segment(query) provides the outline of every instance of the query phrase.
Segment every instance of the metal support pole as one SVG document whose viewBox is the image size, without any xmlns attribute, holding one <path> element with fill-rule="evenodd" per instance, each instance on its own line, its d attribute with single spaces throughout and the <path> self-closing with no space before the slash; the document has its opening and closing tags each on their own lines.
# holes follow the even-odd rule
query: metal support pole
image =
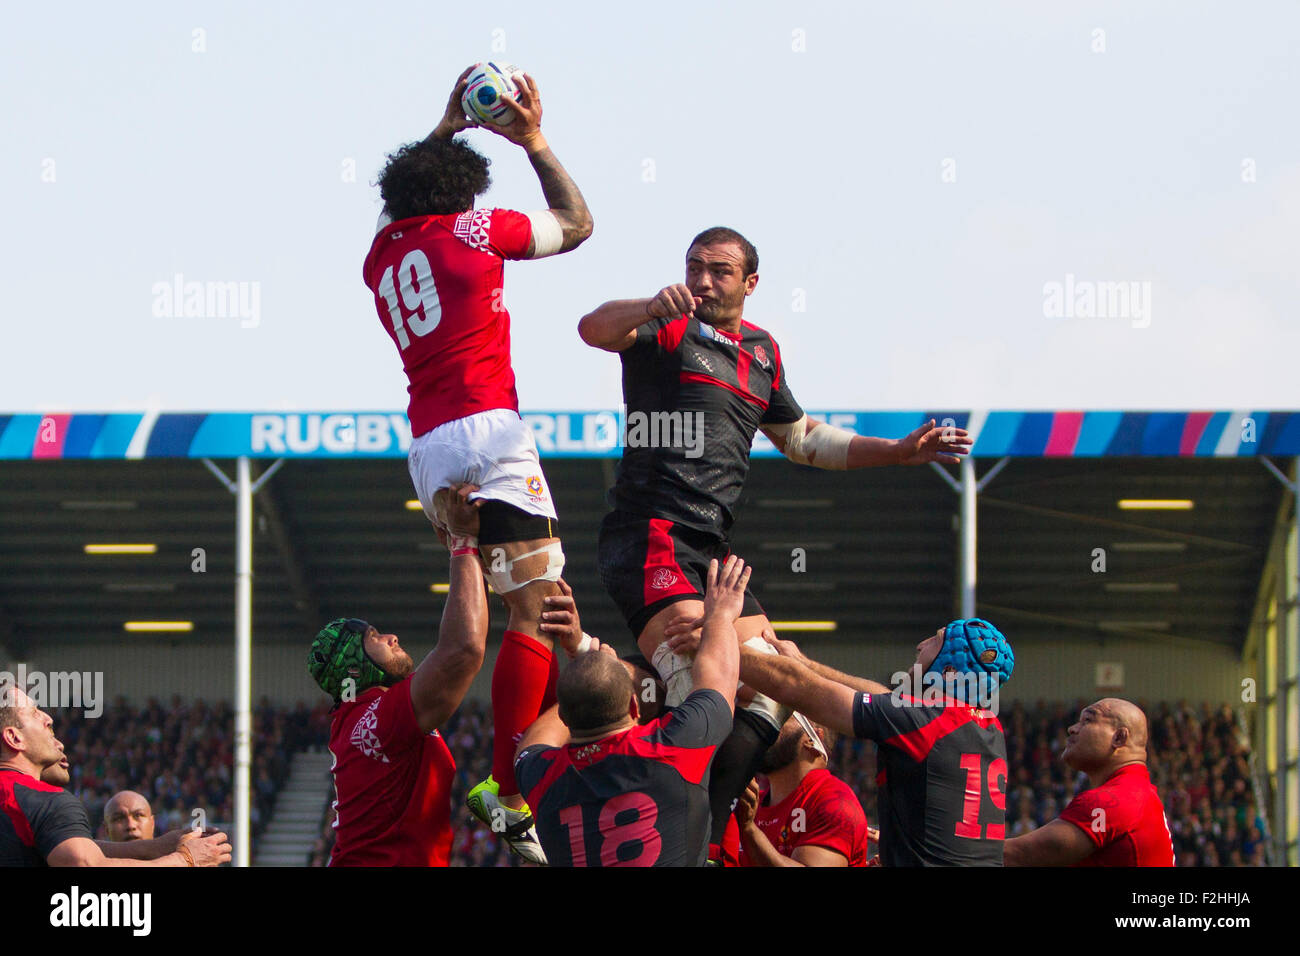
<svg viewBox="0 0 1300 956">
<path fill-rule="evenodd" d="M 1290 738 L 1286 728 L 1287 704 L 1287 654 L 1290 612 L 1287 606 L 1289 583 L 1287 575 L 1288 556 L 1287 535 L 1284 531 L 1282 546 L 1279 550 L 1275 581 L 1275 598 L 1276 614 L 1274 626 L 1276 636 L 1272 658 L 1268 663 L 1269 671 L 1274 675 L 1273 716 L 1275 773 L 1273 777 L 1274 789 L 1274 818 L 1279 832 L 1274 841 L 1275 859 L 1284 861 L 1287 830 L 1287 746 Z"/>
<path fill-rule="evenodd" d="M 1297 529 L 1297 551 L 1289 553 L 1290 530 L 1285 528 L 1277 555 L 1277 571 L 1274 587 L 1276 639 L 1272 659 L 1268 655 L 1266 639 L 1261 636 L 1257 656 L 1257 672 L 1264 685 L 1260 690 L 1267 702 L 1269 677 L 1275 690 L 1271 699 L 1274 740 L 1274 762 L 1271 840 L 1271 865 L 1295 865 L 1297 850 L 1291 837 L 1292 829 L 1300 815 L 1300 791 L 1292 777 L 1293 761 L 1290 757 L 1300 730 L 1290 720 L 1291 702 L 1300 691 L 1300 676 L 1293 667 L 1292 644 L 1300 640 L 1300 456 L 1295 459 L 1295 480 L 1291 479 L 1265 456 L 1260 461 L 1292 495 L 1291 526 Z M 1256 726 L 1256 754 L 1263 754 L 1267 737 L 1264 726 Z"/>
<path fill-rule="evenodd" d="M 1300 694 L 1300 605 L 1300 455 L 1295 461 L 1296 490 L 1293 494 L 1292 524 L 1296 531 L 1296 548 L 1291 587 L 1295 590 L 1288 596 L 1288 605 L 1291 613 L 1289 632 L 1283 642 L 1283 655 L 1288 660 L 1286 673 L 1290 695 Z M 1285 782 L 1287 809 L 1279 822 L 1283 828 L 1283 852 L 1275 856 L 1271 862 L 1277 866 L 1294 866 L 1300 863 L 1300 845 L 1293 846 L 1291 840 L 1293 824 L 1300 829 L 1300 790 L 1286 765 L 1282 775 Z M 1289 740 L 1288 757 L 1291 750 L 1300 748 L 1300 727 L 1291 722 L 1289 705 L 1280 718 Z M 1294 647 L 1294 654 L 1285 651 L 1288 642 Z M 1296 775 L 1300 778 L 1300 766 Z"/>
<path fill-rule="evenodd" d="M 1292 525 L 1296 530 L 1296 545 L 1294 575 L 1291 584 L 1294 596 L 1288 595 L 1288 603 L 1291 613 L 1289 633 L 1283 642 L 1284 648 L 1289 641 L 1294 648 L 1294 654 L 1283 651 L 1288 663 L 1286 673 L 1290 695 L 1300 694 L 1300 634 L 1300 456 L 1296 456 L 1294 467 L 1296 489 L 1293 493 Z M 1279 822 L 1283 828 L 1283 852 L 1275 856 L 1271 862 L 1277 866 L 1294 866 L 1300 863 L 1300 845 L 1293 846 L 1291 840 L 1293 822 L 1300 829 L 1300 787 L 1295 786 L 1288 765 L 1282 775 L 1286 783 L 1287 809 Z M 1290 721 L 1290 706 L 1280 719 L 1291 742 L 1288 751 L 1300 748 L 1300 727 Z M 1296 775 L 1300 778 L 1300 766 Z"/>
<path fill-rule="evenodd" d="M 1287 483 L 1293 495 L 1291 526 L 1297 529 L 1297 552 L 1289 553 L 1289 530 L 1284 534 L 1278 573 L 1276 660 L 1275 735 L 1277 772 L 1275 776 L 1275 803 L 1272 865 L 1294 865 L 1291 831 L 1300 812 L 1300 794 L 1294 784 L 1292 769 L 1295 763 L 1292 756 L 1299 730 L 1290 720 L 1291 704 L 1300 690 L 1300 676 L 1293 666 L 1292 642 L 1300 641 L 1300 515 L 1300 456 L 1295 461 L 1295 480 Z"/>
<path fill-rule="evenodd" d="M 969 456 L 961 460 L 960 559 L 961 617 L 967 619 L 975 617 L 975 604 L 977 571 L 976 558 L 977 528 L 977 485 L 974 462 Z"/>
<path fill-rule="evenodd" d="M 252 608 L 252 491 L 249 459 L 241 456 L 237 461 L 237 482 L 236 601 L 235 665 L 234 844 L 234 866 L 249 867 L 251 842 L 250 810 L 251 728 L 251 630 Z"/>
</svg>

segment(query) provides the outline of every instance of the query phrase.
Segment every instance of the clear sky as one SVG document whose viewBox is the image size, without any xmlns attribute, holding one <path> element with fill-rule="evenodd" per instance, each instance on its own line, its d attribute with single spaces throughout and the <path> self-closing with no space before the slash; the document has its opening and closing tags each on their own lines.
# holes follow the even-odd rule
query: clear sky
<svg viewBox="0 0 1300 956">
<path fill-rule="evenodd" d="M 617 406 L 618 360 L 581 344 L 576 319 L 606 299 L 647 295 L 682 276 L 686 242 L 707 225 L 734 225 L 759 247 L 761 280 L 745 315 L 777 336 L 795 394 L 807 408 L 1300 408 L 1300 112 L 1300 5 L 1293 2 L 941 3 L 556 3 L 327 3 L 7 4 L 0 39 L 0 198 L 4 227 L 0 239 L 0 411 L 405 409 L 405 376 L 359 275 L 380 202 L 371 184 L 388 150 L 431 129 L 461 68 L 484 58 L 512 61 L 535 75 L 545 104 L 544 131 L 590 202 L 596 233 L 574 254 L 506 266 L 521 405 L 536 410 Z M 494 160 L 488 205 L 539 209 L 542 194 L 521 150 L 482 130 L 467 135 Z M 187 317 L 164 299 L 179 274 L 184 282 L 243 284 L 245 315 Z"/>
</svg>

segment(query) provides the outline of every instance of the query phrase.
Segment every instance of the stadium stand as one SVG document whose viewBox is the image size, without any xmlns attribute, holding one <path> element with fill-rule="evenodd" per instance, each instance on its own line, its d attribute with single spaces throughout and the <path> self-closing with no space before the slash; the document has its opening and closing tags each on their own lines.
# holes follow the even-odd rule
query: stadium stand
<svg viewBox="0 0 1300 956">
<path fill-rule="evenodd" d="M 155 812 L 158 833 L 194 823 L 194 810 L 202 810 L 208 825 L 219 825 L 232 818 L 233 713 L 228 703 L 185 702 L 176 696 L 165 706 L 153 698 L 138 706 L 119 698 L 97 718 L 87 718 L 81 710 L 53 710 L 54 728 L 69 757 L 71 781 L 68 789 L 83 801 L 100 838 L 105 838 L 102 823 L 104 804 L 113 793 L 123 789 L 137 790 L 149 800 Z M 312 746 L 323 746 L 328 725 L 327 707 L 275 708 L 264 699 L 253 711 L 252 819 L 254 839 L 269 819 L 295 753 Z"/>
</svg>

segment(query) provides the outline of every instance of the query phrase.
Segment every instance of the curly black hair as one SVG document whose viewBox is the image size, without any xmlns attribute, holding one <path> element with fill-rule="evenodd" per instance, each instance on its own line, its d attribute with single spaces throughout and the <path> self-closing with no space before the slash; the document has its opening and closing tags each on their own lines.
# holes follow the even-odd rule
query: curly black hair
<svg viewBox="0 0 1300 956">
<path fill-rule="evenodd" d="M 462 140 L 432 138 L 405 144 L 390 154 L 377 182 L 389 216 L 395 221 L 418 216 L 452 214 L 473 208 L 475 198 L 489 188 L 491 180 L 488 170 L 491 161 Z"/>
</svg>

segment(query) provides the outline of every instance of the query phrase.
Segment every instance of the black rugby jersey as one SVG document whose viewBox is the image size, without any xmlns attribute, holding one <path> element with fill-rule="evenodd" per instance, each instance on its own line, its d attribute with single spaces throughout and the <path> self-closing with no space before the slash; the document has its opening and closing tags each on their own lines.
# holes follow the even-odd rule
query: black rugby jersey
<svg viewBox="0 0 1300 956">
<path fill-rule="evenodd" d="M 711 821 L 708 792 L 710 767 L 715 751 L 731 732 L 733 716 L 726 700 L 714 690 L 702 689 L 690 694 L 683 703 L 652 722 L 588 743 L 552 748 L 539 745 L 523 749 L 515 764 L 516 779 L 534 815 L 538 835 L 551 866 L 702 866 L 706 862 Z"/>
<path fill-rule="evenodd" d="M 856 694 L 853 713 L 855 735 L 877 743 L 881 862 L 886 866 L 1002 866 L 1007 775 L 1005 739 L 1000 722 L 991 712 L 949 699 L 943 703 L 926 703 L 896 691 L 890 694 Z"/>
<path fill-rule="evenodd" d="M 0 867 L 25 866 L 46 866 L 48 853 L 66 840 L 75 837 L 94 838 L 85 807 L 81 801 L 60 787 L 44 783 L 15 768 L 0 768 Z"/>
<path fill-rule="evenodd" d="M 694 317 L 682 316 L 649 321 L 638 328 L 635 343 L 621 353 L 624 401 L 626 408 L 625 447 L 610 501 L 615 509 L 646 517 L 661 518 L 724 537 L 734 521 L 734 508 L 748 472 L 751 442 L 761 425 L 797 422 L 805 414 L 789 390 L 777 344 L 766 331 L 743 321 L 740 336 L 733 336 Z"/>
</svg>

